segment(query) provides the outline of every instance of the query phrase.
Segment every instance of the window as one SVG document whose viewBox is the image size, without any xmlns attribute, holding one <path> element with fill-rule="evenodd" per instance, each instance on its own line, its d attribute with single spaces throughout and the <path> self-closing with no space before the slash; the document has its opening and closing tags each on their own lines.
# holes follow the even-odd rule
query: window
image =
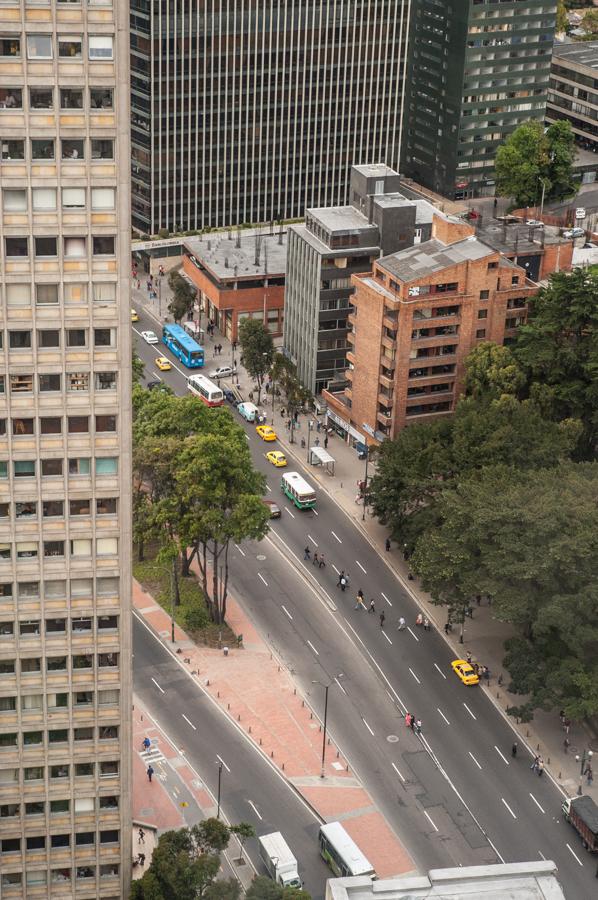
<svg viewBox="0 0 598 900">
<path fill-rule="evenodd" d="M 92 139 L 91 144 L 91 150 L 92 160 L 102 159 L 103 160 L 114 160 L 113 142 L 112 140 L 102 139 Z"/>
<path fill-rule="evenodd" d="M 25 542 L 18 542 L 16 545 L 17 559 L 26 560 L 36 559 L 38 556 L 38 543 L 35 541 L 27 541 Z"/>
<path fill-rule="evenodd" d="M 8 518 L 10 514 L 10 506 L 8 502 L 0 503 L 0 518 Z"/>
<path fill-rule="evenodd" d="M 91 846 L 95 844 L 95 832 L 80 832 L 75 835 L 75 840 L 76 846 Z"/>
<path fill-rule="evenodd" d="M 7 257 L 28 257 L 28 239 L 25 237 L 7 237 L 5 240 L 5 253 Z"/>
<path fill-rule="evenodd" d="M 489 299 L 489 290 L 481 290 L 480 293 L 480 300 L 485 300 Z"/>
<path fill-rule="evenodd" d="M 111 653 L 106 653 L 98 654 L 98 666 L 101 667 L 115 668 L 118 667 L 118 653 L 109 652 Z"/>
<path fill-rule="evenodd" d="M 37 258 L 50 257 L 57 257 L 57 239 L 54 237 L 34 237 L 35 255 Z"/>
<path fill-rule="evenodd" d="M 46 477 L 55 476 L 62 476 L 63 472 L 63 459 L 46 459 L 41 461 L 42 475 Z"/>
<path fill-rule="evenodd" d="M 119 843 L 119 830 L 115 829 L 113 830 L 106 830 L 100 831 L 100 844 L 111 843 Z"/>
<path fill-rule="evenodd" d="M 111 88 L 92 88 L 90 90 L 90 106 L 92 110 L 99 109 L 113 109 L 113 92 Z"/>
<path fill-rule="evenodd" d="M 114 347 L 116 343 L 116 329 L 110 328 L 94 328 L 94 347 Z"/>
<path fill-rule="evenodd" d="M 103 303 L 115 302 L 116 298 L 116 284 L 111 282 L 105 282 L 101 283 L 94 283 L 92 287 L 93 289 L 93 301 L 96 302 L 105 302 Z"/>
<path fill-rule="evenodd" d="M 91 762 L 84 762 L 82 763 L 77 763 L 75 766 L 75 777 L 88 777 L 94 775 L 94 764 Z M 77 810 L 77 800 L 75 800 L 75 811 L 84 811 L 82 810 Z M 92 802 L 92 810 L 84 810 L 86 811 L 93 811 L 93 800 Z"/>
<path fill-rule="evenodd" d="M 35 477 L 35 460 L 27 460 L 25 461 L 14 461 L 14 477 Z"/>
<path fill-rule="evenodd" d="M 47 671 L 50 672 L 63 671 L 67 671 L 67 660 L 66 656 L 61 656 L 57 657 L 51 656 L 53 657 L 47 657 Z M 65 620 L 57 620 L 63 622 Z"/>
<path fill-rule="evenodd" d="M 54 140 L 45 138 L 43 139 L 32 139 L 31 143 L 33 160 L 54 160 L 55 156 Z"/>
<path fill-rule="evenodd" d="M 87 285 L 78 283 L 67 283 L 64 284 L 64 302 L 70 304 L 79 304 L 87 302 Z"/>
<path fill-rule="evenodd" d="M 76 139 L 63 139 L 61 144 L 62 150 L 62 160 L 84 160 L 84 141 Z"/>
<path fill-rule="evenodd" d="M 38 331 L 38 349 L 48 349 L 59 348 L 60 344 L 60 331 L 56 328 L 51 330 L 42 330 Z"/>
<path fill-rule="evenodd" d="M 58 284 L 36 284 L 36 305 L 56 305 L 58 302 Z"/>
<path fill-rule="evenodd" d="M 76 539 L 70 541 L 70 552 L 72 557 L 91 557 L 92 545 L 91 539 Z"/>
<path fill-rule="evenodd" d="M 63 618 L 48 618 L 46 621 L 46 634 L 64 634 L 66 631 L 66 620 Z M 65 659 L 65 666 L 60 668 L 66 668 L 66 657 Z"/>
<path fill-rule="evenodd" d="M 61 378 L 60 374 L 39 374 L 39 392 L 55 392 L 61 390 Z"/>
<path fill-rule="evenodd" d="M 31 339 L 31 331 L 9 331 L 9 348 L 18 350 L 25 349 L 31 349 L 32 344 Z"/>
<path fill-rule="evenodd" d="M 27 307 L 31 305 L 31 287 L 29 284 L 19 283 L 10 283 L 6 285 L 6 301 L 8 307 Z"/>
<path fill-rule="evenodd" d="M 19 634 L 22 636 L 39 636 L 41 633 L 39 620 L 23 620 L 19 622 Z"/>
<path fill-rule="evenodd" d="M 33 731 L 31 732 L 25 732 L 23 735 L 23 742 L 24 746 L 37 746 L 43 744 L 43 736 L 41 731 Z"/>
<path fill-rule="evenodd" d="M 113 38 L 109 35 L 102 35 L 96 36 L 90 35 L 88 40 L 89 48 L 89 60 L 111 60 L 113 57 Z"/>
<path fill-rule="evenodd" d="M 92 206 L 92 210 L 113 210 L 115 207 L 115 188 L 96 188 L 92 187 L 91 192 Z"/>
<path fill-rule="evenodd" d="M 21 696 L 21 707 L 23 711 L 35 711 L 43 709 L 43 694 L 35 694 L 33 695 L 29 695 Z"/>
<path fill-rule="evenodd" d="M 46 843 L 46 839 L 44 835 L 34 835 L 26 838 L 26 850 L 45 850 Z M 43 768 L 42 771 L 42 775 L 39 777 L 43 777 Z"/>
<path fill-rule="evenodd" d="M 0 600 L 12 598 L 12 583 L 0 583 Z"/>
<path fill-rule="evenodd" d="M 489 270 L 493 270 L 498 268 L 498 263 L 497 261 L 493 261 L 493 262 L 488 263 L 487 269 Z"/>
<path fill-rule="evenodd" d="M 6 733 L 4 734 L 0 734 L 0 748 L 9 748 L 14 747 L 16 748 L 18 744 L 17 735 L 16 733 Z M 27 733 L 23 736 L 26 737 Z"/>
<path fill-rule="evenodd" d="M 17 38 L 12 38 L 6 37 L 4 38 L 0 38 L 0 57 L 20 57 L 21 53 L 20 44 L 20 40 Z"/>
<path fill-rule="evenodd" d="M 96 538 L 96 555 L 116 555 L 118 552 L 118 538 Z"/>
<path fill-rule="evenodd" d="M 98 617 L 98 629 L 103 630 L 116 630 L 118 627 L 118 617 L 115 615 L 103 615 Z"/>
<path fill-rule="evenodd" d="M 79 597 L 83 597 L 91 599 L 93 594 L 92 578 L 76 578 L 70 580 L 70 593 L 72 598 Z M 89 627 L 91 630 L 91 620 L 85 619 L 86 620 L 81 619 L 80 622 L 89 622 Z"/>
<path fill-rule="evenodd" d="M 3 140 L 0 144 L 1 148 L 2 158 L 3 161 L 24 160 L 24 140 Z"/>
<path fill-rule="evenodd" d="M 118 458 L 106 457 L 104 458 L 96 458 L 96 475 L 116 475 L 118 472 Z"/>
<path fill-rule="evenodd" d="M 20 814 L 20 808 L 18 803 L 12 803 L 10 804 L 4 804 L 0 806 L 0 818 L 4 818 L 15 817 Z M 14 780 L 17 781 L 18 779 L 18 774 L 17 770 L 11 770 L 14 771 L 16 776 Z M 0 775 L 0 780 L 2 777 Z"/>
<path fill-rule="evenodd" d="M 89 420 L 87 416 L 68 416 L 68 434 L 80 434 L 89 432 Z"/>
<path fill-rule="evenodd" d="M 16 673 L 15 660 L 10 660 L 2 659 L 0 662 L 0 675 L 13 675 Z"/>
<path fill-rule="evenodd" d="M 76 691 L 74 695 L 75 706 L 89 706 L 93 705 L 94 697 L 94 692 L 87 690 L 83 690 L 81 691 Z"/>
<path fill-rule="evenodd" d="M 60 814 L 68 812 L 70 808 L 70 801 L 67 799 L 61 799 L 57 800 L 50 800 L 50 814 Z"/>
<path fill-rule="evenodd" d="M 476 339 L 481 339 L 485 338 L 486 334 L 486 330 L 484 329 L 480 329 L 476 330 Z"/>
<path fill-rule="evenodd" d="M 16 711 L 16 697 L 0 697 L 0 712 Z"/>
<path fill-rule="evenodd" d="M 29 93 L 30 110 L 41 109 L 53 109 L 53 91 L 51 88 L 31 87 Z"/>
<path fill-rule="evenodd" d="M 83 516 L 90 515 L 90 499 L 76 499 L 74 500 L 70 500 L 70 507 L 69 511 L 71 516 Z"/>
<path fill-rule="evenodd" d="M 57 599 L 55 598 L 65 599 L 67 595 L 66 588 L 66 581 L 61 579 L 55 580 L 53 579 L 44 581 L 44 595 L 46 599 Z"/>
<path fill-rule="evenodd" d="M 60 869 L 51 869 L 51 882 L 54 883 L 63 884 L 71 881 L 72 875 L 71 869 L 67 867 L 61 867 Z"/>
<path fill-rule="evenodd" d="M 118 597 L 119 593 L 119 580 L 118 575 L 114 577 L 98 577 L 96 580 L 96 594 L 100 597 Z"/>
<path fill-rule="evenodd" d="M 33 389 L 33 375 L 10 375 L 10 381 L 11 393 L 31 393 Z"/>
<path fill-rule="evenodd" d="M 53 729 L 48 732 L 48 741 L 50 744 L 63 743 L 68 743 L 68 729 L 63 729 Z"/>
<path fill-rule="evenodd" d="M 10 888 L 14 886 L 18 886 L 22 884 L 22 874 L 17 872 L 13 873 L 2 873 L 2 877 L 1 884 L 2 887 Z"/>
<path fill-rule="evenodd" d="M 83 105 L 83 95 L 82 90 L 76 89 L 60 89 L 60 101 L 61 109 L 82 109 Z"/>
<path fill-rule="evenodd" d="M 22 100 L 22 91 L 20 88 L 12 87 L 0 87 L 0 109 L 22 109 L 23 105 Z"/>
<path fill-rule="evenodd" d="M 85 188 L 62 188 L 62 202 L 63 208 L 78 209 L 84 209 L 86 201 L 86 193 Z"/>
<path fill-rule="evenodd" d="M 31 674 L 35 674 L 41 671 L 41 662 L 39 658 L 21 658 L 21 674 L 24 675 Z"/>
<path fill-rule="evenodd" d="M 69 702 L 68 693 L 61 692 L 63 693 L 50 693 L 47 695 L 48 699 L 48 708 L 68 708 Z"/>
<path fill-rule="evenodd" d="M 89 373 L 67 373 L 67 390 L 75 392 L 82 391 L 87 391 L 89 386 Z"/>
<path fill-rule="evenodd" d="M 106 255 L 114 255 L 115 251 L 115 238 L 112 236 L 95 236 L 92 238 L 93 244 L 93 256 Z"/>
<path fill-rule="evenodd" d="M 112 415 L 96 415 L 95 420 L 95 428 L 96 432 L 116 432 L 116 416 Z"/>
<path fill-rule="evenodd" d="M 74 670 L 79 670 L 89 668 L 93 668 L 93 654 L 79 654 L 73 656 L 72 662 Z"/>
<path fill-rule="evenodd" d="M 94 736 L 94 728 L 90 726 L 83 727 L 79 727 L 75 728 L 73 736 L 75 741 L 89 741 L 93 740 Z"/>
<path fill-rule="evenodd" d="M 67 348 L 78 347 L 86 347 L 86 333 L 85 329 L 67 329 Z"/>
<path fill-rule="evenodd" d="M 86 241 L 85 237 L 64 237 L 64 254 L 65 258 L 84 258 L 86 255 Z"/>
<path fill-rule="evenodd" d="M 110 372 L 105 372 L 103 373 L 96 373 L 95 378 L 95 386 L 96 390 L 116 390 L 116 373 Z"/>
<path fill-rule="evenodd" d="M 34 187 L 32 190 L 33 211 L 42 211 L 55 210 L 57 193 L 56 188 Z"/>
<path fill-rule="evenodd" d="M 37 503 L 34 501 L 15 501 L 15 519 L 31 518 L 36 516 L 37 512 Z"/>
<path fill-rule="evenodd" d="M 482 309 L 484 310 L 479 310 L 478 313 L 477 318 L 480 319 L 486 319 L 488 315 L 488 313 L 487 309 Z"/>
<path fill-rule="evenodd" d="M 67 779 L 69 776 L 69 765 L 63 763 L 50 766 L 49 774 L 51 779 Z"/>
<path fill-rule="evenodd" d="M 3 205 L 3 210 L 7 212 L 19 212 L 27 210 L 27 197 L 25 189 L 10 189 L 4 188 L 2 193 Z"/>
<path fill-rule="evenodd" d="M 119 771 L 119 766 L 118 761 L 106 761 L 104 762 L 100 761 L 99 766 L 99 771 L 100 777 L 109 777 L 113 776 L 118 775 Z"/>
<path fill-rule="evenodd" d="M 82 59 L 82 39 L 79 37 L 58 36 L 58 54 L 60 58 L 71 59 Z"/>
<path fill-rule="evenodd" d="M 118 796 L 99 796 L 99 809 L 109 809 L 114 810 L 119 808 L 119 800 Z"/>
<path fill-rule="evenodd" d="M 39 581 L 28 581 L 26 582 L 19 582 L 17 585 L 18 599 L 22 600 L 39 599 L 40 595 L 39 588 Z"/>
<path fill-rule="evenodd" d="M 29 781 L 42 780 L 44 776 L 44 768 L 41 766 L 36 766 L 34 767 L 28 767 L 24 769 L 24 780 Z"/>
<path fill-rule="evenodd" d="M 53 540 L 51 541 L 44 541 L 43 548 L 43 552 L 44 558 L 49 558 L 64 557 L 64 541 L 58 540 Z"/>
<path fill-rule="evenodd" d="M 59 417 L 42 417 L 40 420 L 40 431 L 42 435 L 53 434 L 62 434 L 62 419 Z"/>
<path fill-rule="evenodd" d="M 89 475 L 91 471 L 91 462 L 90 458 L 71 458 L 69 461 L 69 475 L 73 476 L 80 475 Z"/>
<path fill-rule="evenodd" d="M 4 542 L 0 542 L 0 560 L 11 560 L 11 544 Z M 6 630 L 2 633 L 6 634 Z M 4 626 L 7 623 L 3 623 Z M 12 629 L 10 633 L 12 634 Z"/>
<path fill-rule="evenodd" d="M 31 34 L 27 36 L 27 56 L 29 60 L 40 59 L 52 59 L 52 37 L 48 34 Z"/>
</svg>

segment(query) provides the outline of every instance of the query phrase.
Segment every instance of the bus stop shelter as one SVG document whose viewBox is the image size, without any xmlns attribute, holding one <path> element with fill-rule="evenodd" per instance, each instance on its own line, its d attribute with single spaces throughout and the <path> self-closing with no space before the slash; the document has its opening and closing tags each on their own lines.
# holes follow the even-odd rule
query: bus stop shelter
<svg viewBox="0 0 598 900">
<path fill-rule="evenodd" d="M 308 462 L 312 465 L 316 466 L 321 465 L 329 475 L 334 475 L 335 459 L 329 454 L 327 450 L 319 446 L 313 446 L 309 448 L 308 458 Z"/>
</svg>

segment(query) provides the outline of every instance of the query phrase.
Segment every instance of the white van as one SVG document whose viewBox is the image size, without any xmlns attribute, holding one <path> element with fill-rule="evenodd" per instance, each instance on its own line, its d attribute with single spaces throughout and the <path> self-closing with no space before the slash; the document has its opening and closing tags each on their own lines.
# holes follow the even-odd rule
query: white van
<svg viewBox="0 0 598 900">
<path fill-rule="evenodd" d="M 250 402 L 243 402 L 238 405 L 237 408 L 238 411 L 245 420 L 249 422 L 255 422 L 259 414 L 259 410 L 257 406 Z"/>
</svg>

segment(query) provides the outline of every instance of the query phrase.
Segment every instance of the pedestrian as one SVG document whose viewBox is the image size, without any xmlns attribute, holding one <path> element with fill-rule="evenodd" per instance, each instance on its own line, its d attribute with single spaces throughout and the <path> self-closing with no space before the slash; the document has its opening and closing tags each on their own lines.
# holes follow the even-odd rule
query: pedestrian
<svg viewBox="0 0 598 900">
<path fill-rule="evenodd" d="M 480 668 L 478 663 L 476 662 L 473 663 L 473 668 L 476 675 L 479 677 Z"/>
<path fill-rule="evenodd" d="M 428 618 L 426 617 L 424 617 L 423 623 L 423 627 L 425 631 L 429 631 L 430 629 L 430 623 Z"/>
<path fill-rule="evenodd" d="M 540 758 L 538 762 L 537 769 L 537 773 L 540 778 L 543 774 L 544 768 L 544 763 L 542 759 Z"/>
<path fill-rule="evenodd" d="M 138 857 L 139 865 L 143 867 L 145 862 L 145 854 L 141 851 L 138 855 Z"/>
<path fill-rule="evenodd" d="M 144 751 L 148 751 L 151 745 L 151 741 L 150 741 L 149 737 L 145 736 L 143 740 L 143 749 Z"/>
<path fill-rule="evenodd" d="M 140 827 L 138 831 L 138 844 L 145 844 L 145 833 L 142 827 Z"/>
<path fill-rule="evenodd" d="M 345 574 L 345 580 L 347 588 L 350 585 L 351 581 L 350 574 L 349 576 L 348 570 Z"/>
<path fill-rule="evenodd" d="M 347 577 L 343 575 L 340 580 L 340 585 L 342 593 L 343 591 L 344 593 L 348 582 L 347 581 Z"/>
<path fill-rule="evenodd" d="M 306 546 L 304 550 L 304 560 L 309 560 L 310 558 L 310 550 L 309 546 Z"/>
<path fill-rule="evenodd" d="M 319 567 L 320 569 L 326 565 L 325 560 L 324 554 L 320 554 L 319 563 Z"/>
<path fill-rule="evenodd" d="M 410 723 L 409 723 L 412 730 L 413 732 L 415 729 L 415 716 L 412 714 L 411 716 Z"/>
<path fill-rule="evenodd" d="M 513 758 L 516 758 L 518 749 L 518 745 L 516 741 L 512 744 L 511 754 Z"/>
<path fill-rule="evenodd" d="M 327 449 L 328 443 L 328 436 L 325 436 L 324 443 L 324 448 Z"/>
<path fill-rule="evenodd" d="M 363 591 L 361 589 L 357 592 L 355 609 L 361 608 L 365 610 L 366 609 L 364 599 Z"/>
<path fill-rule="evenodd" d="M 321 422 L 318 420 L 316 424 L 316 429 L 318 433 L 320 433 L 321 427 Z"/>
<path fill-rule="evenodd" d="M 233 339 L 232 346 L 233 353 L 236 352 L 237 346 L 237 341 Z"/>
<path fill-rule="evenodd" d="M 405 725 L 408 727 L 410 727 L 411 721 L 411 716 L 409 712 L 407 711 L 405 715 Z"/>
<path fill-rule="evenodd" d="M 375 613 L 375 602 L 373 598 L 370 600 L 369 611 L 371 613 Z"/>
<path fill-rule="evenodd" d="M 380 614 L 379 618 L 380 622 L 380 627 L 383 628 L 384 628 L 385 616 L 385 614 L 383 610 Z"/>
<path fill-rule="evenodd" d="M 567 753 L 568 753 L 568 751 L 570 744 L 568 737 L 565 737 L 564 742 L 563 740 L 564 752 Z"/>
<path fill-rule="evenodd" d="M 587 780 L 587 784 L 589 785 L 592 783 L 593 779 L 593 771 L 591 765 L 588 765 L 585 772 Z"/>
<path fill-rule="evenodd" d="M 320 443 L 320 441 L 319 437 L 316 437 L 314 443 L 315 446 L 318 447 L 319 447 Z"/>
<path fill-rule="evenodd" d="M 537 771 L 540 760 L 540 756 L 536 755 L 532 764 L 529 768 L 533 771 Z"/>
<path fill-rule="evenodd" d="M 476 596 L 476 601 L 478 606 L 482 605 L 481 604 L 481 596 L 482 595 L 478 594 Z"/>
<path fill-rule="evenodd" d="M 487 685 L 489 685 L 490 677 L 490 671 L 488 667 L 484 665 L 484 677 L 486 681 Z"/>
<path fill-rule="evenodd" d="M 469 665 L 473 664 L 472 663 L 472 655 L 470 651 L 468 651 L 466 655 L 466 660 Z"/>
<path fill-rule="evenodd" d="M 151 784 L 152 780 L 152 776 L 154 775 L 154 770 L 153 768 L 150 764 L 147 769 L 148 780 Z"/>
<path fill-rule="evenodd" d="M 218 352 L 220 356 L 223 348 L 221 344 L 219 344 L 218 347 Z"/>
<path fill-rule="evenodd" d="M 416 721 L 415 730 L 418 735 L 421 734 L 422 725 L 421 720 L 417 719 L 419 720 Z"/>
<path fill-rule="evenodd" d="M 414 576 L 410 569 L 408 572 L 408 579 L 409 581 L 413 581 L 414 580 Z"/>
<path fill-rule="evenodd" d="M 141 280 L 137 279 L 136 286 L 137 290 L 141 289 L 140 288 L 140 281 Z"/>
<path fill-rule="evenodd" d="M 385 548 L 386 552 L 389 552 L 391 548 L 391 542 L 389 538 L 387 538 L 385 544 Z"/>
<path fill-rule="evenodd" d="M 319 563 L 318 553 L 315 551 L 313 556 L 312 565 L 318 565 Z"/>
<path fill-rule="evenodd" d="M 565 713 L 563 709 L 561 709 L 559 713 L 559 715 L 560 721 L 562 726 L 564 726 L 565 718 Z"/>
<path fill-rule="evenodd" d="M 341 581 L 345 575 L 344 570 L 341 570 L 341 571 L 338 578 L 337 585 L 335 586 L 340 587 L 341 585 Z"/>
</svg>

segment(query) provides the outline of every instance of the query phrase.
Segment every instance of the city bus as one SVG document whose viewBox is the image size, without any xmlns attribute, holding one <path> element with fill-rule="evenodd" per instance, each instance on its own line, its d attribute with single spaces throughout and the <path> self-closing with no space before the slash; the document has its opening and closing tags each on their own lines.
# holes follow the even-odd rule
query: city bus
<svg viewBox="0 0 598 900">
<path fill-rule="evenodd" d="M 204 350 L 180 325 L 172 324 L 167 324 L 163 326 L 162 341 L 183 364 L 190 368 L 202 367 L 204 364 Z"/>
<path fill-rule="evenodd" d="M 359 849 L 339 821 L 321 825 L 319 833 L 319 846 L 321 855 L 337 877 L 346 877 L 362 875 L 374 875 L 375 871 L 372 865 Z"/>
<path fill-rule="evenodd" d="M 222 390 L 205 376 L 200 374 L 190 375 L 187 382 L 188 390 L 200 398 L 206 405 L 211 407 L 222 406 L 224 401 L 224 395 Z"/>
<path fill-rule="evenodd" d="M 313 508 L 316 503 L 316 495 L 315 491 L 306 480 L 296 472 L 288 472 L 282 475 L 281 484 L 281 488 L 283 492 L 294 504 L 299 509 L 306 509 Z"/>
</svg>

